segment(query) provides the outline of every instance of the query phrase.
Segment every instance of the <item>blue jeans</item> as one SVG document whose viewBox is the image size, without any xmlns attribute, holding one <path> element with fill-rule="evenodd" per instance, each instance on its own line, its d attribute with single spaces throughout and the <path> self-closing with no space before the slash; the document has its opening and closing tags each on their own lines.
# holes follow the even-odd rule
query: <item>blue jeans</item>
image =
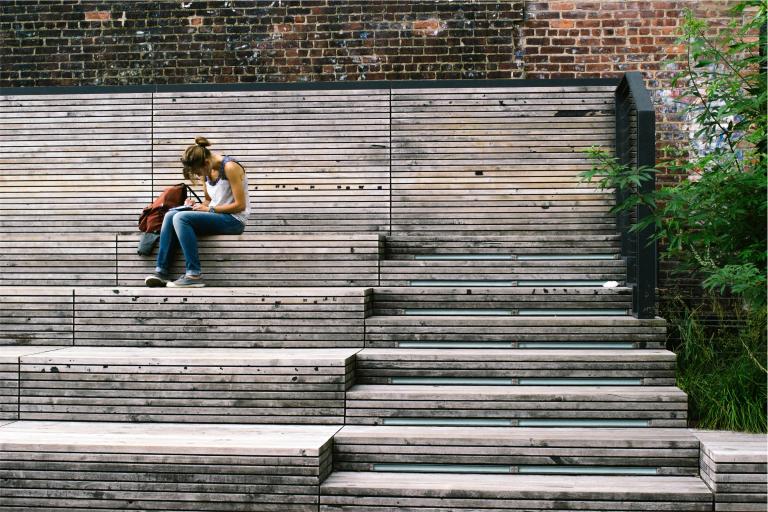
<svg viewBox="0 0 768 512">
<path fill-rule="evenodd" d="M 167 274 L 178 247 L 182 249 L 185 259 L 186 275 L 198 277 L 201 273 L 201 267 L 198 250 L 197 236 L 204 236 L 221 234 L 238 235 L 244 232 L 244 225 L 232 216 L 228 214 L 188 211 L 169 211 L 165 216 L 161 230 L 156 268 L 157 272 Z"/>
</svg>

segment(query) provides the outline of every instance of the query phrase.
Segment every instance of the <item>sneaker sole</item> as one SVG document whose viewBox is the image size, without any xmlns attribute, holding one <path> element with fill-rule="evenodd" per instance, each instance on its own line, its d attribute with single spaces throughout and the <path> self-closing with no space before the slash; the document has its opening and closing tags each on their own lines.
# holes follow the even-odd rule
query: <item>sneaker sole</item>
<svg viewBox="0 0 768 512">
<path fill-rule="evenodd" d="M 163 287 L 167 286 L 167 281 L 165 281 L 159 278 L 152 276 L 145 278 L 145 286 L 150 287 Z"/>
<path fill-rule="evenodd" d="M 166 287 L 177 288 L 201 288 L 207 286 L 203 283 L 200 283 L 180 285 L 175 284 L 172 282 L 168 282 L 170 283 L 167 283 Z"/>
</svg>

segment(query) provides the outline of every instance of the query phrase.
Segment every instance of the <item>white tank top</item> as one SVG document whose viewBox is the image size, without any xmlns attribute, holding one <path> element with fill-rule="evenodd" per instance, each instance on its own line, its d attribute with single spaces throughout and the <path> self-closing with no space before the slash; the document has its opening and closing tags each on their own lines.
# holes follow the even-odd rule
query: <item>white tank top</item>
<svg viewBox="0 0 768 512">
<path fill-rule="evenodd" d="M 208 195 L 211 199 L 209 206 L 213 207 L 224 204 L 225 205 L 235 202 L 234 196 L 229 182 L 225 175 L 224 168 L 227 162 L 234 161 L 239 164 L 235 159 L 225 156 L 222 162 L 219 174 L 219 179 L 212 183 L 209 178 L 206 181 L 206 187 Z M 238 213 L 230 214 L 244 225 L 245 225 L 251 210 L 247 174 L 243 175 L 243 185 L 245 192 L 245 209 Z"/>
</svg>

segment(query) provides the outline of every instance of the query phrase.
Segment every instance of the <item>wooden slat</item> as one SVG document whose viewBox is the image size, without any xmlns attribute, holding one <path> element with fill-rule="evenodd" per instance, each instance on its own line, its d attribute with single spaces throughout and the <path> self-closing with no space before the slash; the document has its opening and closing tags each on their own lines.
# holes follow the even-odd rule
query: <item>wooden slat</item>
<svg viewBox="0 0 768 512">
<path fill-rule="evenodd" d="M 0 427 L 0 470 L 4 483 L 0 493 L 3 506 L 39 509 L 65 506 L 74 510 L 93 509 L 115 510 L 161 508 L 165 510 L 219 510 L 224 502 L 228 510 L 305 511 L 317 510 L 320 479 L 330 455 L 331 438 L 339 427 L 304 426 L 190 425 L 161 425 L 106 423 L 29 422 L 21 421 Z"/>
<path fill-rule="evenodd" d="M 644 421 L 648 427 L 686 427 L 687 396 L 675 387 L 585 386 L 581 387 L 569 386 L 550 387 L 546 386 L 431 386 L 397 385 L 356 385 L 347 392 L 346 424 L 386 425 L 388 421 L 418 420 L 431 421 L 490 420 L 505 421 L 510 426 L 519 426 L 521 421 L 555 420 L 574 421 Z"/>
<path fill-rule="evenodd" d="M 75 299 L 75 344 L 85 346 L 131 346 L 265 348 L 361 347 L 363 340 L 363 324 L 370 292 L 362 288 L 235 288 L 213 287 L 200 289 L 96 288 L 78 289 Z"/>
<path fill-rule="evenodd" d="M 356 382 L 360 384 L 388 384 L 399 378 L 426 379 L 469 379 L 505 379 L 511 385 L 525 384 L 525 379 L 580 379 L 585 385 L 596 379 L 635 379 L 642 385 L 675 386 L 675 355 L 667 350 L 538 350 L 524 349 L 514 350 L 486 349 L 482 350 L 460 349 L 377 349 L 366 348 L 357 354 Z"/>
<path fill-rule="evenodd" d="M 468 478 L 464 475 L 354 472 L 335 472 L 321 487 L 321 511 L 368 511 L 373 510 L 390 511 L 406 509 L 439 512 L 486 509 L 495 511 L 518 510 L 595 510 L 607 507 L 614 511 L 645 510 L 686 512 L 711 510 L 711 495 L 706 487 L 697 477 L 637 477 L 579 476 L 485 475 L 481 478 Z"/>
<path fill-rule="evenodd" d="M 698 440 L 684 429 L 607 429 L 559 428 L 551 429 L 537 428 L 515 429 L 488 427 L 483 429 L 459 427 L 408 427 L 356 426 L 346 425 L 334 438 L 334 464 L 338 471 L 387 471 L 387 465 L 430 465 L 435 473 L 447 466 L 462 466 L 462 473 L 509 472 L 536 471 L 529 466 L 542 466 L 555 473 L 560 466 L 564 471 L 580 471 L 586 473 L 597 468 L 618 473 L 640 468 L 651 468 L 659 475 L 698 476 Z"/>
<path fill-rule="evenodd" d="M 403 343 L 451 343 L 482 344 L 487 342 L 504 343 L 506 348 L 518 348 L 521 344 L 534 342 L 552 344 L 573 343 L 624 343 L 636 348 L 664 348 L 666 329 L 663 319 L 640 320 L 630 316 L 604 317 L 589 316 L 576 318 L 558 317 L 488 316 L 431 316 L 405 315 L 401 316 L 373 316 L 366 319 L 366 347 L 384 348 L 397 347 Z"/>
<path fill-rule="evenodd" d="M 0 345 L 72 345 L 74 338 L 73 330 L 74 292 L 71 288 L 59 287 L 1 287 L 0 294 Z"/>
<path fill-rule="evenodd" d="M 331 424 L 343 424 L 344 392 L 352 383 L 355 349 L 299 350 L 295 349 L 129 348 L 99 348 L 76 347 L 20 358 L 20 417 L 25 420 L 180 422 Z"/>
<path fill-rule="evenodd" d="M 376 286 L 379 281 L 378 259 L 383 245 L 379 235 L 372 233 L 341 234 L 337 233 L 322 233 L 265 234 L 248 233 L 238 236 L 217 236 L 201 238 L 199 242 L 199 253 L 205 281 L 208 286 L 302 286 Z M 155 267 L 155 254 L 146 258 L 135 254 L 139 236 L 123 234 L 118 236 L 117 273 L 118 283 L 122 286 L 142 286 L 145 277 L 153 272 Z M 175 267 L 170 270 L 173 275 L 184 274 L 183 255 L 179 253 Z"/>
</svg>

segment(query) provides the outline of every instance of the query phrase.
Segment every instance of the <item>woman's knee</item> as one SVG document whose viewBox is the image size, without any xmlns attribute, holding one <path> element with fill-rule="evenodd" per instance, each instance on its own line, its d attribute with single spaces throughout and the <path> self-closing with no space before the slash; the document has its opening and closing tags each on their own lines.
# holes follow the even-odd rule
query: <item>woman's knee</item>
<svg viewBox="0 0 768 512">
<path fill-rule="evenodd" d="M 172 221 L 174 228 L 178 233 L 178 230 L 186 225 L 190 225 L 190 221 L 192 216 L 193 216 L 193 212 L 185 211 L 176 211 L 172 217 L 171 223 Z"/>
</svg>

